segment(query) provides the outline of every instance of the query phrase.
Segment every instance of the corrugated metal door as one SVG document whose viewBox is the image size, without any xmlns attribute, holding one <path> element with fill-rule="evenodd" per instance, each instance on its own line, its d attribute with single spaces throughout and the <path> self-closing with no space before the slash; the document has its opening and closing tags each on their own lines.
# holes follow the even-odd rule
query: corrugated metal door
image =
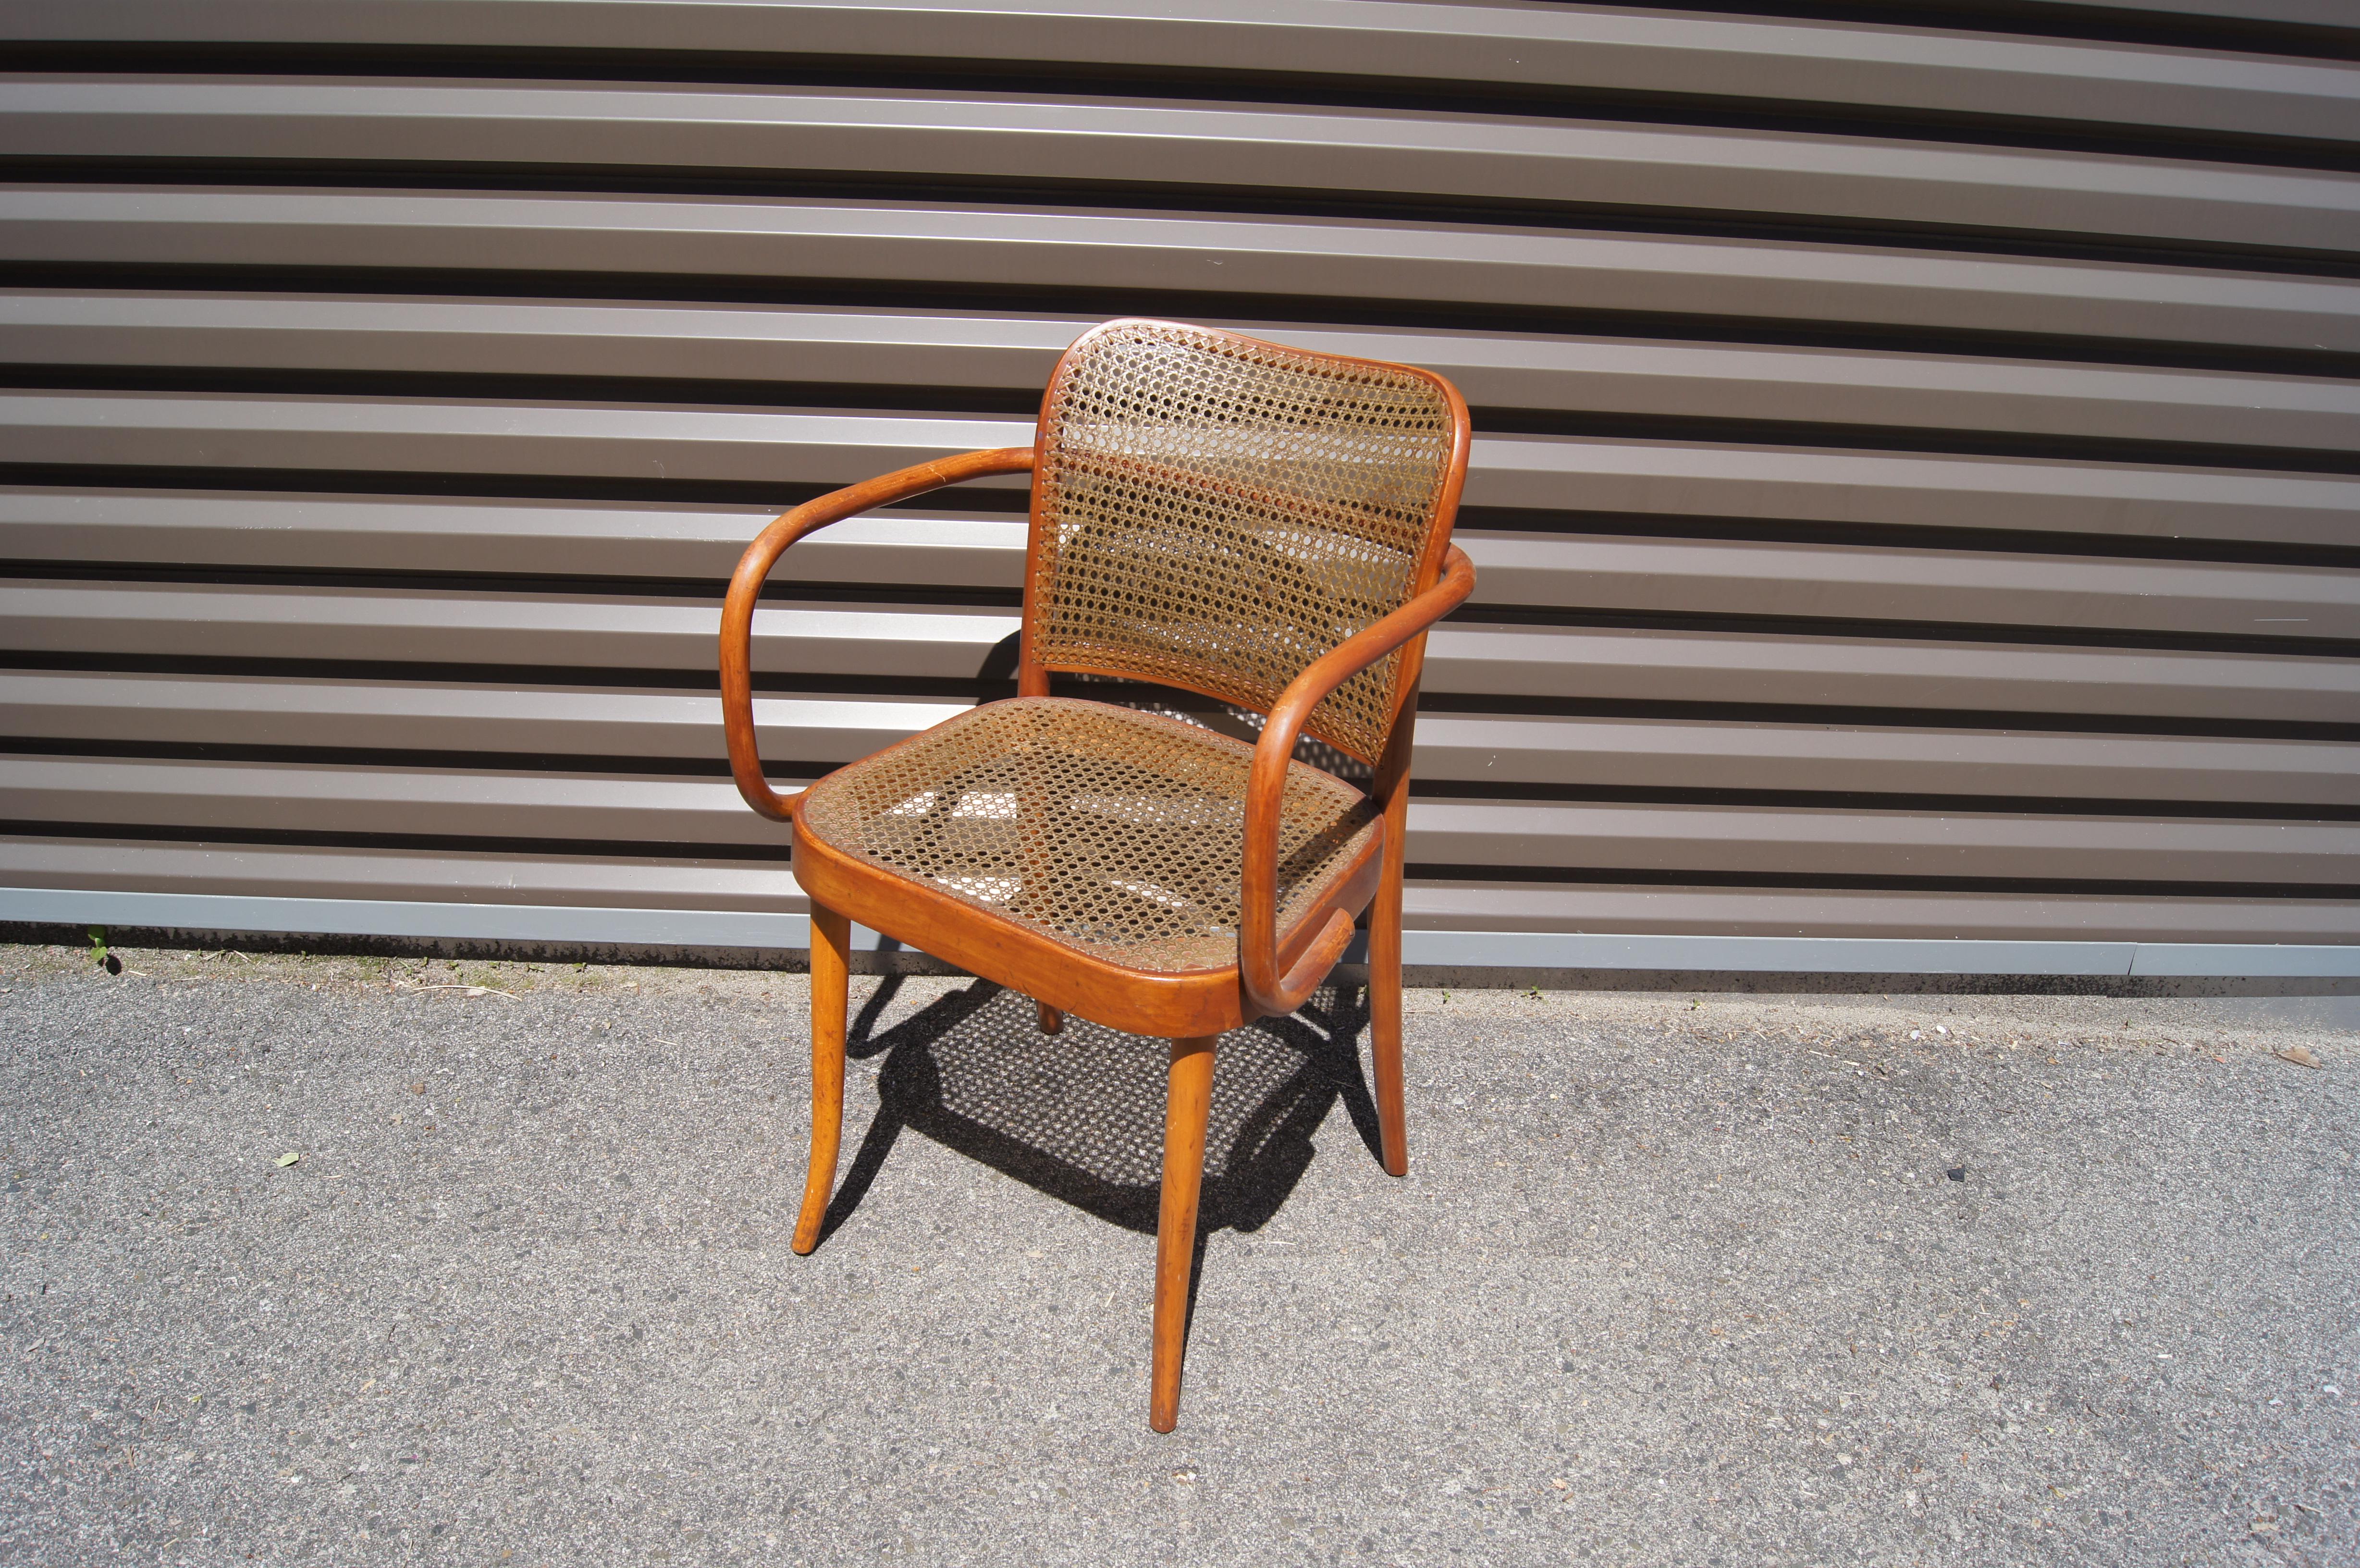
<svg viewBox="0 0 2360 1568">
<path fill-rule="evenodd" d="M 742 809 L 726 775 L 712 668 L 720 583 L 770 513 L 823 489 L 945 451 L 1018 442 L 1056 349 L 1104 315 L 1164 313 L 1444 371 L 1467 391 L 1480 432 L 1461 538 L 1483 572 L 1477 601 L 1432 639 L 1411 847 L 1412 960 L 1857 969 L 1862 939 L 1984 939 L 1965 969 L 2169 967 L 2332 971 L 2360 952 L 2360 32 L 2341 3 L 1742 6 L 1709 16 L 1597 6 L 1261 0 L 901 5 L 429 0 L 21 0 L 0 7 L 16 73 L 0 80 L 0 878 L 15 917 L 637 942 L 777 940 L 800 909 L 780 831 Z M 767 755 L 803 778 L 1009 686 L 1022 547 L 1021 491 L 978 488 L 830 531 L 794 551 L 756 626 Z M 2174 944 L 2293 944 L 2274 961 Z"/>
</svg>

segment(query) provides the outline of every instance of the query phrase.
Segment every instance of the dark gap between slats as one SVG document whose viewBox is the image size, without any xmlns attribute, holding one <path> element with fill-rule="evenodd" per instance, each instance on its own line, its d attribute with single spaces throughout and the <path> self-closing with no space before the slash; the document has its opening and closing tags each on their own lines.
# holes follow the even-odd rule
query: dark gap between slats
<svg viewBox="0 0 2360 1568">
<path fill-rule="evenodd" d="M 1854 349 L 2077 364 L 2197 369 L 2350 379 L 2360 376 L 2360 353 L 2137 338 L 2052 334 L 1909 323 L 1728 316 L 1708 312 L 1603 310 L 1531 304 L 1102 287 L 1065 283 L 1036 287 L 836 278 L 538 270 L 0 260 L 0 288 L 398 296 L 422 299 L 473 296 L 557 301 L 595 300 L 983 311 L 1072 317 L 1152 315 L 1256 325 L 1282 338 L 1288 328 L 1330 326 L 1479 331 L 1520 335 L 1601 336 L 1691 343 Z"/>
<path fill-rule="evenodd" d="M 0 180 L 24 183 L 322 188 L 449 192 L 486 191 L 877 201 L 904 204 L 1082 207 L 1109 212 L 1170 212 L 1207 217 L 1239 215 L 1827 245 L 2333 278 L 2360 278 L 2360 255 L 2335 250 L 2108 234 L 1730 210 L 1487 198 L 1375 191 L 1328 191 L 1170 181 L 1147 183 L 975 175 L 898 176 L 872 170 L 717 171 L 702 168 L 205 158 L 0 158 Z"/>
</svg>

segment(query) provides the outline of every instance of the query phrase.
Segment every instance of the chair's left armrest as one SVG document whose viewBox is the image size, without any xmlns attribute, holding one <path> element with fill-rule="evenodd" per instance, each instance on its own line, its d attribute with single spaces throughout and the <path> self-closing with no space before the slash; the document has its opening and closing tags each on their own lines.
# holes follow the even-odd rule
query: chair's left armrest
<svg viewBox="0 0 2360 1568">
<path fill-rule="evenodd" d="M 800 538 L 821 528 L 870 509 L 968 479 L 1032 470 L 1035 449 L 1023 447 L 972 452 L 913 466 L 822 495 L 779 517 L 753 540 L 737 566 L 725 603 L 720 630 L 719 671 L 727 749 L 736 783 L 743 798 L 756 811 L 781 822 L 789 818 L 794 797 L 781 797 L 770 788 L 758 754 L 751 695 L 750 637 L 753 615 L 763 583 L 779 557 Z"/>
<path fill-rule="evenodd" d="M 1448 551 L 1443 575 L 1434 585 L 1316 660 L 1291 682 L 1274 704 L 1257 744 L 1249 779 L 1241 872 L 1239 941 L 1240 985 L 1247 1002 L 1261 1016 L 1283 1016 L 1301 1006 L 1349 943 L 1352 919 L 1338 910 L 1286 975 L 1279 975 L 1276 887 L 1278 838 L 1286 771 L 1303 725 L 1317 704 L 1347 681 L 1423 633 L 1471 594 L 1476 576 L 1470 559 L 1455 544 Z"/>
</svg>

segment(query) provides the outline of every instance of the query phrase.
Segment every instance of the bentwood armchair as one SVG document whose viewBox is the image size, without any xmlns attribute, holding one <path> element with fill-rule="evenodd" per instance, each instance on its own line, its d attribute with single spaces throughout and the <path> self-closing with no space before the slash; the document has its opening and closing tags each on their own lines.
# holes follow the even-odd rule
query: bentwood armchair
<svg viewBox="0 0 2360 1568">
<path fill-rule="evenodd" d="M 852 920 L 1035 999 L 1043 1031 L 1056 1032 L 1065 1013 L 1173 1041 L 1154 1289 L 1150 1426 L 1169 1432 L 1176 1418 L 1215 1047 L 1222 1031 L 1297 1008 L 1327 975 L 1368 909 L 1372 1058 L 1384 1168 L 1405 1174 L 1400 994 L 1403 849 L 1412 735 L 1425 632 L 1472 591 L 1473 568 L 1448 540 L 1467 464 L 1469 416 L 1455 387 L 1423 369 L 1312 353 L 1179 323 L 1124 320 L 1088 331 L 1061 358 L 1046 388 L 1033 445 L 949 457 L 863 483 L 800 506 L 768 526 L 738 563 L 722 620 L 720 670 L 728 749 L 738 787 L 754 811 L 793 824 L 793 872 L 811 901 L 814 1116 L 809 1171 L 792 1247 L 813 1250 L 835 1186 L 841 1135 L 848 928 Z M 783 797 L 772 791 L 757 754 L 749 667 L 750 626 L 765 577 L 789 545 L 826 524 L 964 479 L 1030 471 L 1033 476 L 1017 689 Z M 1268 715 L 1255 745 L 1136 709 L 1050 694 L 1053 672 L 1076 672 L 1181 688 Z M 1368 792 L 1292 757 L 1305 734 L 1373 768 Z"/>
</svg>

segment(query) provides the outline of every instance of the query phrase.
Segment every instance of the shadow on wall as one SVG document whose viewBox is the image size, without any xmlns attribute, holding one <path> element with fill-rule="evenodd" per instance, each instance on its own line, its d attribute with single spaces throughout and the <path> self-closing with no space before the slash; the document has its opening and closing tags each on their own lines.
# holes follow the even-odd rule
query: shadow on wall
<svg viewBox="0 0 2360 1568">
<path fill-rule="evenodd" d="M 881 1034 L 871 1031 L 901 980 L 889 975 L 847 1030 L 847 1052 L 858 1059 L 887 1054 L 879 1080 L 880 1105 L 830 1207 L 822 1235 L 832 1235 L 858 1205 L 905 1127 L 1102 1219 L 1152 1236 L 1157 1225 L 1169 1043 L 1121 1033 L 1070 1016 L 1057 1036 L 1039 1033 L 1033 1001 L 982 980 L 948 995 Z M 1200 1236 L 1223 1227 L 1254 1231 L 1274 1215 L 1310 1164 L 1312 1135 L 1340 1098 L 1372 1160 L 1380 1148 L 1375 1107 L 1360 1070 L 1357 1041 L 1368 1016 L 1361 988 L 1328 986 L 1294 1017 L 1269 1019 L 1224 1034 L 1218 1048 L 1200 1215 Z"/>
</svg>

